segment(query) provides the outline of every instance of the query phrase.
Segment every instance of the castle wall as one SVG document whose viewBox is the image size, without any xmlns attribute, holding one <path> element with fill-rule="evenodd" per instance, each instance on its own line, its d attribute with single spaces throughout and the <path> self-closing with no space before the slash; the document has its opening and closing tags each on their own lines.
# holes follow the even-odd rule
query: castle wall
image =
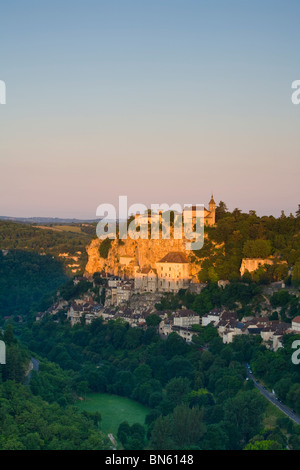
<svg viewBox="0 0 300 470">
<path fill-rule="evenodd" d="M 242 277 L 246 271 L 251 272 L 249 273 L 256 271 L 259 267 L 264 265 L 266 264 L 270 265 L 274 263 L 272 259 L 265 259 L 251 258 L 247 258 L 242 260 L 240 271 Z"/>
</svg>

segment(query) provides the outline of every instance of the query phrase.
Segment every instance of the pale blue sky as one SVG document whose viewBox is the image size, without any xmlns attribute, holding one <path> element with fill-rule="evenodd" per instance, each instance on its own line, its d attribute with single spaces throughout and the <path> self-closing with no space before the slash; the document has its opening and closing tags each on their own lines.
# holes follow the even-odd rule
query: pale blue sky
<svg viewBox="0 0 300 470">
<path fill-rule="evenodd" d="M 281 209 L 293 213 L 300 202 L 299 180 L 300 138 L 300 107 L 291 104 L 291 82 L 300 78 L 300 4 L 298 0 L 208 1 L 196 0 L 99 0 L 73 1 L 11 0 L 0 4 L 0 77 L 7 85 L 7 105 L 0 105 L 0 160 L 1 164 L 0 215 L 27 216 L 95 217 L 97 206 L 102 203 L 117 203 L 118 195 L 127 195 L 130 203 L 208 203 L 212 190 L 217 201 L 224 200 L 230 208 L 256 209 L 258 213 L 279 215 Z"/>
</svg>

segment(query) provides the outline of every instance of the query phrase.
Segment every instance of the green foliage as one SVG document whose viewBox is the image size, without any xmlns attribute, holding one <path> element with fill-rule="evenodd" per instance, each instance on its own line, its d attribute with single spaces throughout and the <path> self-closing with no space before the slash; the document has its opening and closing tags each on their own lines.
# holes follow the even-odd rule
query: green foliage
<svg viewBox="0 0 300 470">
<path fill-rule="evenodd" d="M 6 347 L 6 365 L 0 365 L 0 383 L 10 380 L 21 383 L 25 380 L 25 374 L 28 368 L 30 357 L 28 350 L 24 346 L 20 344 L 14 336 L 13 331 L 11 325 L 8 325 L 4 332 L 3 339 L 5 343 Z"/>
<path fill-rule="evenodd" d="M 0 425 L 1 429 L 0 442 L 0 450 L 101 450 L 110 448 L 107 438 L 98 429 L 93 417 L 86 414 L 81 414 L 73 407 L 62 408 L 57 404 L 50 404 L 38 397 L 33 396 L 28 387 L 11 381 L 0 384 L 0 400 L 1 404 L 0 415 Z"/>
<path fill-rule="evenodd" d="M 167 383 L 166 388 L 166 394 L 169 401 L 171 402 L 174 407 L 178 405 L 182 404 L 187 400 L 187 396 L 190 391 L 190 382 L 191 381 L 186 378 L 181 377 L 177 377 L 172 379 Z"/>
<path fill-rule="evenodd" d="M 228 432 L 228 434 L 231 438 L 233 446 L 237 449 L 244 448 L 245 444 L 256 434 L 259 432 L 261 420 L 262 419 L 266 404 L 265 399 L 254 390 L 252 391 L 241 392 L 234 397 L 227 400 L 224 409 L 224 425 Z"/>
<path fill-rule="evenodd" d="M 159 450 L 188 449 L 199 445 L 206 430 L 206 427 L 203 421 L 203 412 L 198 407 L 190 408 L 185 405 L 180 405 L 175 408 L 172 414 L 165 417 L 160 417 L 155 421 L 151 435 L 150 444 L 151 449 Z"/>
<path fill-rule="evenodd" d="M 117 435 L 118 439 L 126 450 L 143 450 L 145 446 L 145 433 L 146 435 L 145 429 L 141 424 L 135 423 L 131 426 L 125 421 L 120 424 L 119 426 Z"/>
<path fill-rule="evenodd" d="M 216 283 L 211 283 L 202 290 L 200 294 L 194 297 L 191 307 L 194 310 L 201 316 L 207 313 L 214 308 L 218 308 L 222 306 L 226 307 L 229 309 L 236 309 L 239 302 L 244 306 L 254 303 L 256 299 L 262 292 L 260 287 L 253 283 L 249 284 L 238 282 L 232 282 L 224 288 L 219 288 Z"/>
<path fill-rule="evenodd" d="M 288 291 L 284 290 L 280 290 L 280 291 L 274 293 L 270 299 L 271 305 L 274 307 L 283 307 L 287 306 L 290 301 L 295 298 L 296 300 L 295 296 L 290 295 Z"/>
<path fill-rule="evenodd" d="M 300 261 L 297 261 L 294 266 L 292 276 L 292 280 L 293 284 L 297 287 L 300 287 Z"/>
<path fill-rule="evenodd" d="M 202 249 L 194 252 L 195 256 L 201 260 L 201 268 L 198 279 L 202 282 L 215 282 L 222 279 L 227 279 L 232 281 L 240 279 L 240 267 L 242 258 L 266 258 L 273 254 L 275 263 L 275 267 L 267 267 L 267 276 L 265 276 L 263 268 L 254 281 L 265 283 L 287 278 L 288 267 L 294 267 L 293 283 L 298 287 L 298 264 L 300 257 L 300 219 L 292 216 L 283 218 L 265 217 L 258 217 L 253 210 L 246 214 L 237 209 L 230 213 L 223 202 L 220 207 L 216 206 L 216 227 L 207 227 L 206 232 L 208 236 Z M 286 261 L 288 265 L 283 265 L 282 261 Z"/>
<path fill-rule="evenodd" d="M 260 441 L 255 441 L 252 443 L 247 444 L 244 450 L 284 450 L 279 448 L 281 447 L 274 441 L 272 440 L 262 440 Z"/>
<path fill-rule="evenodd" d="M 162 301 L 158 304 L 155 304 L 155 308 L 159 311 L 168 310 L 172 311 L 178 309 L 180 305 L 180 302 L 178 298 L 172 294 L 168 293 L 165 293 L 161 300 Z"/>
<path fill-rule="evenodd" d="M 82 280 L 76 284 L 75 285 L 72 279 L 70 280 L 64 284 L 60 290 L 60 294 L 62 298 L 68 301 L 71 300 L 78 298 L 84 294 L 88 292 L 89 289 L 92 289 L 93 285 L 92 283 L 86 280 Z"/>
<path fill-rule="evenodd" d="M 18 322 L 18 316 L 25 317 L 47 309 L 52 303 L 58 288 L 67 278 L 63 270 L 61 263 L 49 256 L 41 256 L 33 252 L 15 251 L 11 251 L 4 257 L 0 251 L 0 319 L 7 316 L 11 316 Z"/>
<path fill-rule="evenodd" d="M 102 241 L 101 241 L 99 249 L 100 258 L 101 257 L 105 259 L 108 257 L 108 254 L 111 247 L 112 241 L 111 239 L 107 238 Z"/>
<path fill-rule="evenodd" d="M 153 326 L 153 327 L 157 327 L 160 323 L 161 322 L 161 318 L 156 314 L 151 314 L 146 317 L 146 323 L 148 327 Z"/>
<path fill-rule="evenodd" d="M 244 244 L 243 251 L 243 256 L 246 258 L 267 258 L 271 253 L 272 249 L 271 242 L 268 240 L 256 239 L 258 240 L 249 240 Z"/>
</svg>

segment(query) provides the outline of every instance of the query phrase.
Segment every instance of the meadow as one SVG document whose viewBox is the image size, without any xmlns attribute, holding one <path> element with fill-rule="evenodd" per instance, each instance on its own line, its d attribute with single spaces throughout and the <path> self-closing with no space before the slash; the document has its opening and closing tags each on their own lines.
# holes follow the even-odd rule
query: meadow
<svg viewBox="0 0 300 470">
<path fill-rule="evenodd" d="M 94 412 L 98 411 L 101 415 L 102 419 L 101 424 L 101 428 L 106 434 L 111 433 L 116 437 L 119 425 L 119 424 L 126 420 L 130 425 L 137 423 L 144 425 L 146 415 L 150 412 L 150 409 L 131 399 L 117 395 L 92 393 L 94 394 L 87 394 L 85 400 L 78 402 L 77 405 L 80 410 L 85 410 L 89 412 Z"/>
</svg>

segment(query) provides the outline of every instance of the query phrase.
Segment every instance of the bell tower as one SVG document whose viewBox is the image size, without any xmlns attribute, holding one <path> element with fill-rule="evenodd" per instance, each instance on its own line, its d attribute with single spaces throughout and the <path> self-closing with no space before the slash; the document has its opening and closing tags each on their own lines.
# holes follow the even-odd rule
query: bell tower
<svg viewBox="0 0 300 470">
<path fill-rule="evenodd" d="M 209 210 L 211 218 L 211 225 L 215 225 L 215 212 L 216 204 L 214 200 L 213 196 L 212 194 L 209 204 Z"/>
</svg>

